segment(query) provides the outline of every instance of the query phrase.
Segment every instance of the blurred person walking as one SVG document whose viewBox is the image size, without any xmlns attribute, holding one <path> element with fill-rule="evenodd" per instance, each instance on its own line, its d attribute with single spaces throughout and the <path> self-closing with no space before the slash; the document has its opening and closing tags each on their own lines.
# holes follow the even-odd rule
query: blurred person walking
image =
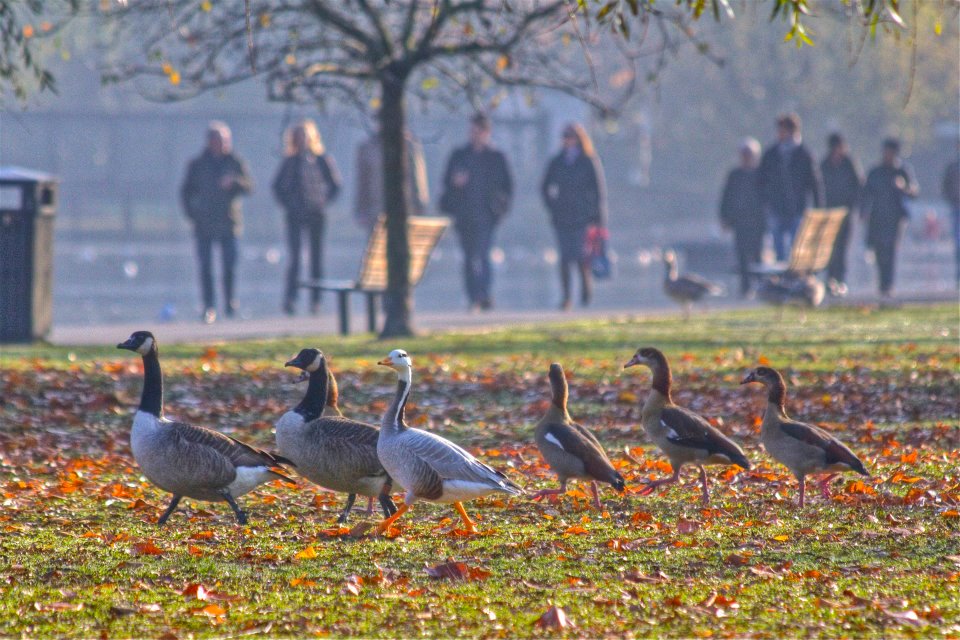
<svg viewBox="0 0 960 640">
<path fill-rule="evenodd" d="M 231 130 L 224 122 L 213 121 L 208 124 L 205 150 L 189 163 L 180 194 L 186 216 L 192 221 L 199 263 L 203 310 L 202 319 L 204 323 L 212 323 L 217 319 L 212 268 L 213 243 L 219 244 L 222 264 L 222 280 L 226 317 L 232 317 L 237 311 L 238 305 L 235 295 L 235 271 L 238 254 L 237 241 L 242 231 L 242 213 L 240 196 L 251 193 L 252 182 L 245 162 L 233 152 Z"/>
<path fill-rule="evenodd" d="M 823 206 L 823 190 L 822 183 L 811 153 L 802 142 L 800 118 L 795 113 L 778 116 L 776 123 L 778 141 L 767 149 L 760 162 L 759 175 L 761 197 L 767 212 L 777 260 L 782 261 L 788 259 L 794 236 L 810 199 L 815 207 Z"/>
<path fill-rule="evenodd" d="M 960 159 L 954 159 L 945 169 L 942 185 L 942 196 L 950 208 L 952 241 L 954 246 L 955 266 L 955 282 L 960 287 Z"/>
<path fill-rule="evenodd" d="M 874 251 L 879 278 L 879 289 L 883 305 L 889 302 L 894 279 L 896 254 L 904 224 L 909 215 L 905 200 L 917 197 L 919 190 L 911 169 L 900 158 L 900 141 L 894 138 L 888 138 L 882 143 L 882 161 L 869 172 L 862 195 L 860 212 L 866 223 L 866 245 Z"/>
<path fill-rule="evenodd" d="M 356 188 L 354 202 L 354 216 L 359 225 L 370 231 L 384 211 L 383 194 L 383 162 L 381 137 L 379 129 L 356 147 Z M 409 215 L 425 215 L 429 203 L 429 194 L 426 169 L 422 145 L 411 133 L 405 132 L 409 169 L 408 173 L 410 202 Z"/>
<path fill-rule="evenodd" d="M 760 263 L 764 235 L 766 231 L 766 220 L 760 195 L 759 184 L 758 162 L 761 148 L 759 142 L 751 137 L 747 137 L 741 143 L 739 149 L 739 165 L 731 170 L 727 176 L 721 199 L 719 214 L 722 227 L 727 230 L 732 230 L 740 280 L 740 295 L 745 298 L 752 297 L 752 283 L 749 271 L 750 265 Z"/>
<path fill-rule="evenodd" d="M 469 143 L 454 150 L 447 162 L 443 183 L 443 192 L 439 204 L 440 209 L 453 218 L 464 255 L 464 274 L 466 290 L 471 310 L 490 310 L 493 306 L 490 255 L 495 229 L 509 211 L 513 193 L 513 184 L 506 156 L 491 145 L 491 121 L 485 114 L 477 113 L 470 120 Z"/>
<path fill-rule="evenodd" d="M 306 119 L 285 131 L 286 155 L 273 181 L 273 193 L 284 209 L 288 244 L 288 264 L 283 309 L 288 315 L 294 314 L 300 276 L 302 239 L 305 232 L 309 245 L 309 257 L 310 277 L 314 280 L 322 278 L 322 250 L 327 205 L 337 197 L 341 186 L 341 178 L 333 159 L 326 154 L 320 134 L 313 120 Z M 312 289 L 310 312 L 315 315 L 319 312 L 320 294 L 319 289 Z"/>
<path fill-rule="evenodd" d="M 579 273 L 581 285 L 580 298 L 582 306 L 588 306 L 592 295 L 592 276 L 591 267 L 584 251 L 588 227 L 592 225 L 599 227 L 606 227 L 606 193 L 603 169 L 588 133 L 582 125 L 572 122 L 564 128 L 562 135 L 562 148 L 549 163 L 541 187 L 541 194 L 557 238 L 562 294 L 560 308 L 568 311 L 571 307 L 571 266 Z"/>
<path fill-rule="evenodd" d="M 825 206 L 829 208 L 834 207 L 846 207 L 848 211 L 838 231 L 829 263 L 827 268 L 828 292 L 834 297 L 844 297 L 849 289 L 846 283 L 847 255 L 851 232 L 852 219 L 863 185 L 862 174 L 858 165 L 850 156 L 848 146 L 842 134 L 835 132 L 828 137 L 828 153 L 821 162 L 820 170 L 824 186 Z"/>
</svg>

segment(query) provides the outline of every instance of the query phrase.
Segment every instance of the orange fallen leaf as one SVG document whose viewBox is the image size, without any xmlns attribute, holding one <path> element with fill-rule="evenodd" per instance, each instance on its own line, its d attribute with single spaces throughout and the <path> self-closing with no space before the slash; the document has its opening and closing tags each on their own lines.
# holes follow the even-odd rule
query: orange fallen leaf
<svg viewBox="0 0 960 640">
<path fill-rule="evenodd" d="M 147 540 L 147 541 L 134 544 L 132 548 L 132 553 L 135 555 L 149 555 L 158 556 L 163 555 L 164 551 L 156 546 L 152 540 Z"/>
<path fill-rule="evenodd" d="M 181 595 L 194 598 L 200 601 L 204 601 L 208 600 L 208 591 L 203 585 L 194 583 L 188 585 L 181 591 Z"/>
<path fill-rule="evenodd" d="M 478 567 L 472 567 L 460 562 L 447 562 L 435 566 L 426 568 L 426 572 L 431 578 L 438 579 L 447 579 L 463 581 L 476 581 L 485 580 L 491 576 L 492 572 L 486 570 Z"/>
<path fill-rule="evenodd" d="M 309 546 L 303 550 L 299 552 L 295 555 L 295 559 L 312 559 L 316 558 L 318 554 L 313 546 Z"/>
</svg>

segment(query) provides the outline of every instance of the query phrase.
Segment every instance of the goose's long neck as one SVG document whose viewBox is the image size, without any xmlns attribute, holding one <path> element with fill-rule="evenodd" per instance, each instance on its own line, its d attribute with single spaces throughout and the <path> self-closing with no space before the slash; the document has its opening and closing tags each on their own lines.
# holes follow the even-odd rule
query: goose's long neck
<svg viewBox="0 0 960 640">
<path fill-rule="evenodd" d="M 678 268 L 676 262 L 668 261 L 664 263 L 666 267 L 665 272 L 665 279 L 668 283 L 674 281 L 678 279 Z"/>
<path fill-rule="evenodd" d="M 768 411 L 773 411 L 782 416 L 786 416 L 785 410 L 786 388 L 784 381 L 781 379 L 772 382 L 768 387 Z"/>
<path fill-rule="evenodd" d="M 671 391 L 672 377 L 670 369 L 668 365 L 662 364 L 653 369 L 652 389 L 656 393 L 660 395 L 665 403 L 672 403 Z"/>
<path fill-rule="evenodd" d="M 407 367 L 398 372 L 398 378 L 397 391 L 395 397 L 382 422 L 382 430 L 389 432 L 399 432 L 407 429 L 404 419 L 404 409 L 410 390 L 412 379 L 412 369 Z"/>
<path fill-rule="evenodd" d="M 163 387 L 162 374 L 157 350 L 152 350 L 142 357 L 144 369 L 144 381 L 139 410 L 160 418 L 163 414 Z"/>
<path fill-rule="evenodd" d="M 547 413 L 548 420 L 561 422 L 569 419 L 569 414 L 567 409 L 568 393 L 568 386 L 564 374 L 561 372 L 557 373 L 551 372 L 550 377 L 552 392 L 552 401 Z"/>
<path fill-rule="evenodd" d="M 328 386 L 327 369 L 325 361 L 321 360 L 320 365 L 317 370 L 310 372 L 308 386 L 305 394 L 302 400 L 293 410 L 302 416 L 305 422 L 309 422 L 321 416 L 327 399 L 327 390 Z"/>
<path fill-rule="evenodd" d="M 338 384 L 334 375 L 331 371 L 328 370 L 327 382 L 328 386 L 326 397 L 326 407 L 338 416 L 343 416 L 342 412 L 339 407 L 338 398 L 339 400 Z"/>
</svg>

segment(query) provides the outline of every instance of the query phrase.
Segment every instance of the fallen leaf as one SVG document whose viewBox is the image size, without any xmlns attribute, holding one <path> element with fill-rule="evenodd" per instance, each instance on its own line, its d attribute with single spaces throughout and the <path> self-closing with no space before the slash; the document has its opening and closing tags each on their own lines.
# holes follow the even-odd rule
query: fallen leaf
<svg viewBox="0 0 960 640">
<path fill-rule="evenodd" d="M 163 555 L 164 551 L 156 546 L 152 540 L 147 541 L 134 544 L 132 548 L 132 553 L 135 555 L 146 555 L 159 556 Z"/>
<path fill-rule="evenodd" d="M 208 600 L 208 591 L 202 584 L 190 584 L 181 591 L 181 595 L 190 598 L 194 598 L 200 601 L 204 601 Z"/>
<path fill-rule="evenodd" d="M 318 554 L 312 545 L 299 552 L 295 555 L 295 559 L 303 560 L 304 559 L 312 559 L 316 558 Z"/>
<path fill-rule="evenodd" d="M 448 562 L 426 568 L 426 572 L 431 578 L 438 579 L 447 579 L 465 581 L 485 580 L 490 577 L 492 573 L 478 567 L 471 567 L 461 562 Z"/>
<path fill-rule="evenodd" d="M 534 622 L 534 626 L 545 629 L 556 629 L 575 628 L 576 625 L 569 619 L 563 609 L 556 606 L 552 606 Z"/>
</svg>

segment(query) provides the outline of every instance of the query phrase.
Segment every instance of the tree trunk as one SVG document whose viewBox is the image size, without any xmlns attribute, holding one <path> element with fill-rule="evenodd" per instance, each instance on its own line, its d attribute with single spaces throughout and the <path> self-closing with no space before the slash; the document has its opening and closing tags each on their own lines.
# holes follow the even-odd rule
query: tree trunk
<svg viewBox="0 0 960 640">
<path fill-rule="evenodd" d="M 384 297 L 384 325 L 379 338 L 386 338 L 413 335 L 412 321 L 412 300 L 409 274 L 410 254 L 407 227 L 409 192 L 407 146 L 405 142 L 405 88 L 406 74 L 395 70 L 386 70 L 381 77 L 380 131 L 384 182 L 383 188 L 384 210 L 386 216 L 388 285 Z"/>
</svg>

